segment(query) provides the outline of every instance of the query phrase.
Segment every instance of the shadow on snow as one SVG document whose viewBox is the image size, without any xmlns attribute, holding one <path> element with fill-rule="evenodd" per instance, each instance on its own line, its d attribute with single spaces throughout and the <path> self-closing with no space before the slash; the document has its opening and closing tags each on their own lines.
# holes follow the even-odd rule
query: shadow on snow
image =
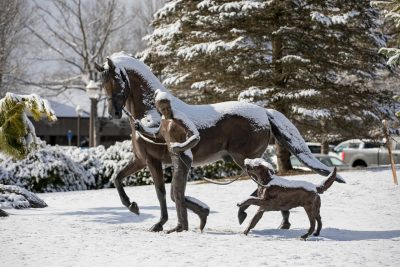
<svg viewBox="0 0 400 267">
<path fill-rule="evenodd" d="M 377 239 L 375 240 L 389 239 L 400 238 L 400 230 L 374 231 L 363 231 L 351 230 L 332 228 L 323 228 L 321 232 L 319 237 L 310 236 L 307 240 L 310 241 L 351 241 L 372 240 Z M 279 239 L 295 239 L 306 233 L 308 229 L 295 229 L 291 230 L 271 229 L 266 230 L 252 230 L 249 234 L 249 236 L 252 235 L 267 237 L 268 236 Z"/>
<path fill-rule="evenodd" d="M 93 222 L 97 222 L 109 224 L 116 224 L 135 223 L 144 221 L 151 218 L 155 217 L 153 214 L 140 212 L 139 215 L 134 214 L 128 210 L 124 207 L 99 207 L 97 208 L 93 208 L 77 211 L 73 211 L 60 213 L 57 215 L 70 216 L 85 216 L 85 220 Z M 140 208 L 140 211 L 146 210 L 146 206 Z M 152 209 L 151 205 L 148 209 Z"/>
</svg>

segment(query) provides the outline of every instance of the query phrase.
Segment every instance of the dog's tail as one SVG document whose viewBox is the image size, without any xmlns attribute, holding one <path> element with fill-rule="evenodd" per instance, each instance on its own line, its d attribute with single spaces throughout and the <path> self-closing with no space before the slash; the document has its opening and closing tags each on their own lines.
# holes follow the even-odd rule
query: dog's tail
<svg viewBox="0 0 400 267">
<path fill-rule="evenodd" d="M 331 184 L 332 185 L 336 178 L 336 173 L 337 171 L 336 166 L 333 171 L 329 174 L 328 178 L 323 182 L 322 181 L 321 185 L 317 186 L 317 191 L 320 195 L 321 194 L 326 191 L 326 190 L 330 188 Z"/>
</svg>

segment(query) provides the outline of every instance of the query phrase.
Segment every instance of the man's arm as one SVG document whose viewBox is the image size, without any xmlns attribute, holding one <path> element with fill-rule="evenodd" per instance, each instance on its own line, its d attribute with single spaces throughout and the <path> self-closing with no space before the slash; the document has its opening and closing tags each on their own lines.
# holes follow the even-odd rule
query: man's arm
<svg viewBox="0 0 400 267">
<path fill-rule="evenodd" d="M 192 148 L 196 146 L 200 140 L 200 137 L 197 131 L 196 130 L 196 134 L 190 129 L 182 122 L 178 120 L 177 122 L 185 129 L 187 137 L 188 135 L 189 137 L 184 142 L 180 143 L 170 143 L 172 151 L 176 153 L 179 152 L 185 151 Z"/>
<path fill-rule="evenodd" d="M 191 135 L 186 141 L 182 143 L 171 143 L 171 148 L 173 151 L 174 152 L 180 152 L 185 151 L 192 148 L 196 146 L 200 140 L 200 137 L 197 135 Z"/>
<path fill-rule="evenodd" d="M 146 137 L 157 139 L 161 139 L 160 132 L 160 131 L 161 123 L 159 127 L 156 131 L 151 131 L 148 127 L 144 126 L 139 120 L 136 120 L 134 126 L 135 130 L 139 132 Z"/>
</svg>

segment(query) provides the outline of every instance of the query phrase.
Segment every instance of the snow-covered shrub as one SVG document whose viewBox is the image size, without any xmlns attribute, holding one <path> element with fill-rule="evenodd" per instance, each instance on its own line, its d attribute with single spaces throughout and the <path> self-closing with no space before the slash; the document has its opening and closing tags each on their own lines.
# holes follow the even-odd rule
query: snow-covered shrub
<svg viewBox="0 0 400 267">
<path fill-rule="evenodd" d="M 20 186 L 34 192 L 45 192 L 62 191 L 83 190 L 96 188 L 95 179 L 93 175 L 80 164 L 71 159 L 63 150 L 56 146 L 50 146 L 44 145 L 32 153 L 28 154 L 27 158 L 20 160 L 16 160 L 4 155 L 0 156 L 0 162 L 5 172 L 0 177 L 0 183 Z"/>
<path fill-rule="evenodd" d="M 133 154 L 131 140 L 118 143 L 106 149 L 103 145 L 93 148 L 83 148 L 59 146 L 50 146 L 42 143 L 38 149 L 30 154 L 23 160 L 16 160 L 0 153 L 0 184 L 16 185 L 25 188 L 34 192 L 44 192 L 67 191 L 106 188 L 114 186 L 113 181 L 118 173 L 134 156 Z M 189 176 L 189 180 L 198 180 L 203 177 L 212 178 L 220 178 L 240 174 L 241 170 L 235 163 L 219 161 L 218 162 L 201 167 L 192 168 Z M 145 185 L 152 184 L 152 179 L 149 172 L 146 168 L 124 179 L 124 185 Z M 166 165 L 164 168 L 164 178 L 166 182 L 170 182 L 172 178 L 173 167 Z"/>
<path fill-rule="evenodd" d="M 232 176 L 241 174 L 242 170 L 233 162 L 225 162 L 221 160 L 211 164 L 210 164 L 200 167 L 192 168 L 192 170 L 190 174 L 189 180 L 199 180 L 203 178 L 204 177 L 213 179 L 216 178 L 220 178 Z"/>
<path fill-rule="evenodd" d="M 13 185 L 4 185 L 0 184 L 0 208 L 13 208 L 17 209 L 30 208 L 43 208 L 48 206 L 43 200 L 39 198 L 33 193 L 23 188 Z"/>
</svg>

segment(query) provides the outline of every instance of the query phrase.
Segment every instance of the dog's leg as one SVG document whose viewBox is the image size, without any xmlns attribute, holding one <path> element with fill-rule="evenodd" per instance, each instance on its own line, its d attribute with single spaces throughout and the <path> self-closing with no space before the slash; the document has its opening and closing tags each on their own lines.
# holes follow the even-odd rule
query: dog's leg
<svg viewBox="0 0 400 267">
<path fill-rule="evenodd" d="M 250 206 L 248 205 L 244 205 L 240 206 L 240 207 L 238 211 L 238 216 L 239 224 L 242 224 L 243 222 L 246 218 L 247 217 L 247 213 L 244 211 Z M 249 196 L 256 197 L 257 195 L 258 189 L 257 189 Z"/>
<path fill-rule="evenodd" d="M 308 216 L 310 224 L 310 227 L 307 233 L 301 236 L 302 239 L 306 240 L 308 236 L 309 236 L 314 232 L 315 228 L 315 223 L 316 219 L 313 211 L 314 211 L 313 207 L 314 205 L 312 202 L 310 205 L 304 206 L 304 208 Z"/>
<path fill-rule="evenodd" d="M 322 228 L 322 222 L 320 214 L 320 211 L 321 201 L 319 197 L 316 199 L 315 206 L 315 214 L 317 222 L 317 229 L 315 233 L 312 235 L 316 236 L 319 236 L 320 232 Z"/>
<path fill-rule="evenodd" d="M 290 229 L 291 223 L 290 225 L 289 219 L 290 211 L 287 210 L 283 211 L 283 210 L 281 211 L 282 217 L 282 221 L 279 227 L 279 229 Z"/>
<path fill-rule="evenodd" d="M 261 218 L 263 216 L 264 210 L 265 209 L 259 208 L 255 215 L 252 219 L 249 225 L 245 231 L 244 232 L 245 235 L 247 235 L 251 229 L 253 229 L 258 222 Z"/>
<path fill-rule="evenodd" d="M 265 200 L 261 198 L 251 197 L 237 204 L 237 206 L 241 208 L 241 207 L 253 205 L 259 206 L 263 206 L 266 200 Z"/>
</svg>

